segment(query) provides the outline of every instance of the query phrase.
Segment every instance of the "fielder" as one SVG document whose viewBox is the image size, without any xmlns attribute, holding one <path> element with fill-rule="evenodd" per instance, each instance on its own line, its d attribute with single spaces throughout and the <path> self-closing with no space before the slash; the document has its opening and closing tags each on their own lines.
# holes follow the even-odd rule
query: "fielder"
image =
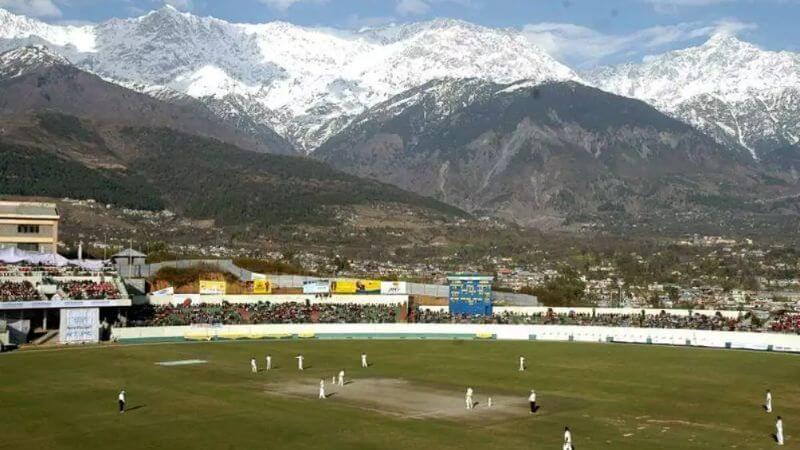
<svg viewBox="0 0 800 450">
<path fill-rule="evenodd" d="M 123 390 L 119 393 L 118 397 L 119 413 L 123 413 L 125 412 L 126 400 L 126 394 L 125 390 Z"/>
<path fill-rule="evenodd" d="M 530 405 L 530 414 L 534 414 L 536 411 L 536 394 L 534 390 L 531 390 L 530 393 L 528 400 Z"/>
<path fill-rule="evenodd" d="M 524 356 L 520 356 L 519 359 L 519 371 L 524 371 L 526 367 L 525 364 L 525 358 Z"/>
<path fill-rule="evenodd" d="M 368 366 L 366 353 L 361 352 L 361 367 L 363 368 L 367 368 Z"/>
<path fill-rule="evenodd" d="M 344 385 L 344 380 L 345 372 L 343 369 L 339 371 L 338 376 L 338 385 L 339 387 L 343 387 Z"/>
<path fill-rule="evenodd" d="M 466 405 L 466 409 L 473 409 L 474 404 L 473 399 L 473 389 L 470 387 L 468 387 L 466 392 L 465 399 Z"/>
<path fill-rule="evenodd" d="M 325 392 L 325 388 L 324 379 L 322 379 L 320 380 L 319 389 L 319 399 L 325 399 L 326 397 Z"/>
<path fill-rule="evenodd" d="M 772 398 L 771 391 L 767 389 L 766 393 L 765 408 L 767 413 L 771 413 L 772 411 Z"/>
<path fill-rule="evenodd" d="M 564 448 L 567 449 L 572 449 L 572 438 L 570 429 L 567 427 L 565 427 L 564 436 Z"/>
<path fill-rule="evenodd" d="M 252 373 L 256 373 L 258 372 L 256 360 L 254 357 L 252 357 L 250 362 L 251 368 Z"/>
<path fill-rule="evenodd" d="M 271 370 L 271 355 L 267 354 L 265 360 L 266 358 L 266 370 Z"/>
<path fill-rule="evenodd" d="M 776 426 L 776 435 L 775 433 L 776 440 L 778 445 L 782 446 L 784 445 L 783 424 L 781 416 L 777 416 Z"/>
<path fill-rule="evenodd" d="M 298 370 L 302 371 L 304 370 L 303 365 L 304 358 L 302 354 L 299 354 L 296 358 L 298 362 Z"/>
</svg>

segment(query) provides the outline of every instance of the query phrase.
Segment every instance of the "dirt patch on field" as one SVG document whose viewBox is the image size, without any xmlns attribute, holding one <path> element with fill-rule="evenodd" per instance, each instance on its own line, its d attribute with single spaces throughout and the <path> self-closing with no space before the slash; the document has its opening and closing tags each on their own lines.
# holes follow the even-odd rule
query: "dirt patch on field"
<svg viewBox="0 0 800 450">
<path fill-rule="evenodd" d="M 339 402 L 352 406 L 384 414 L 410 419 L 440 418 L 447 419 L 457 419 L 474 418 L 478 419 L 519 417 L 529 415 L 529 406 L 525 394 L 518 397 L 495 395 L 474 391 L 473 400 L 477 404 L 470 410 L 466 409 L 464 392 L 455 390 L 451 391 L 422 386 L 400 379 L 370 378 L 350 381 L 344 387 L 334 386 L 326 383 L 326 400 L 318 400 L 319 380 L 315 380 L 267 385 L 267 392 L 290 397 L 329 402 Z M 492 396 L 492 407 L 488 406 L 488 396 Z"/>
</svg>

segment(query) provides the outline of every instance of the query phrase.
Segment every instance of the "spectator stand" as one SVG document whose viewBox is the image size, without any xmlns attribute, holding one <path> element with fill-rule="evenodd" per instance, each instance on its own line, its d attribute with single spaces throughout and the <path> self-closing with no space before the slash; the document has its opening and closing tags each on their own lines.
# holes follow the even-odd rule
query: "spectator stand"
<svg viewBox="0 0 800 450">
<path fill-rule="evenodd" d="M 23 344 L 36 340 L 42 343 L 54 341 L 57 336 L 61 342 L 93 342 L 97 340 L 95 326 L 100 323 L 101 308 L 106 315 L 117 316 L 118 308 L 130 306 L 129 295 L 113 267 L 98 265 L 91 267 L 72 265 L 33 264 L 26 262 L 0 264 L 0 319 L 7 323 L 13 343 Z M 114 313 L 104 310 L 113 309 Z"/>
</svg>

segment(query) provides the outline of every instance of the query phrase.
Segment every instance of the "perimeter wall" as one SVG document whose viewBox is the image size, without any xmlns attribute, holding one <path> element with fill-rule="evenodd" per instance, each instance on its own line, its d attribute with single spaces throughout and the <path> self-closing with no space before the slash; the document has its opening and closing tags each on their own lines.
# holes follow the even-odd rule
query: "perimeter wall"
<svg viewBox="0 0 800 450">
<path fill-rule="evenodd" d="M 480 339 L 593 342 L 610 343 L 614 342 L 761 350 L 784 352 L 800 352 L 800 335 L 772 333 L 730 332 L 703 330 L 577 326 L 542 325 L 485 325 L 463 324 L 270 324 L 265 325 L 188 326 L 166 327 L 114 328 L 112 338 L 121 342 L 175 341 L 192 340 L 294 338 L 309 339 Z"/>
</svg>

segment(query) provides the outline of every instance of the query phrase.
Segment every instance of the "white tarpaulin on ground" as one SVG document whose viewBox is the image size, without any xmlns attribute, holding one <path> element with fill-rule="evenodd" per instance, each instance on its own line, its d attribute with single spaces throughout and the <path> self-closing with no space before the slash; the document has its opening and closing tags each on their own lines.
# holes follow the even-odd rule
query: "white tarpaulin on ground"
<svg viewBox="0 0 800 450">
<path fill-rule="evenodd" d="M 81 267 L 88 270 L 101 270 L 105 262 L 98 260 L 70 260 L 58 254 L 33 252 L 21 250 L 15 247 L 0 249 L 0 262 L 9 263 L 13 263 L 26 262 L 30 264 L 40 264 L 52 266 L 63 266 L 72 265 Z"/>
</svg>

